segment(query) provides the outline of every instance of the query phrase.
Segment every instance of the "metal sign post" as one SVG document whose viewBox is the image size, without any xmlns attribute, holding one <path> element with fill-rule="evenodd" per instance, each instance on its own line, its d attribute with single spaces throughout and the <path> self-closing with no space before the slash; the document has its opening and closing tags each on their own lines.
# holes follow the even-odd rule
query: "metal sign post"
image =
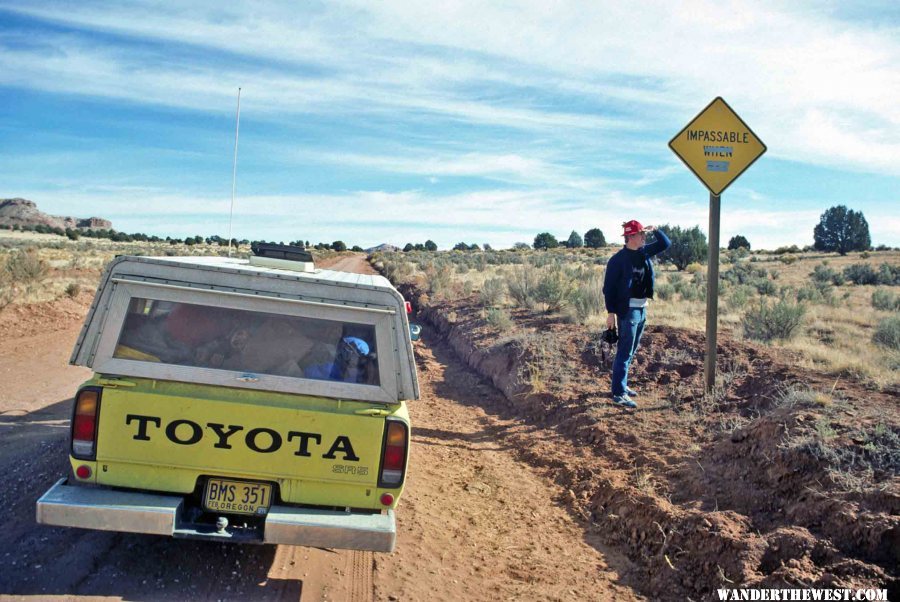
<svg viewBox="0 0 900 602">
<path fill-rule="evenodd" d="M 708 271 L 706 315 L 706 333 L 707 345 L 705 363 L 705 386 L 708 393 L 715 388 L 717 344 L 720 210 L 721 193 L 766 151 L 766 147 L 762 142 L 721 97 L 717 97 L 669 142 L 669 147 L 702 182 L 710 191 Z"/>
<path fill-rule="evenodd" d="M 708 273 L 706 307 L 706 333 L 707 345 L 704 371 L 706 392 L 711 392 L 715 385 L 717 350 L 718 287 L 719 275 L 719 237 L 720 215 L 720 197 L 710 193 L 709 198 L 710 207 L 709 214 L 709 232 Z"/>
</svg>

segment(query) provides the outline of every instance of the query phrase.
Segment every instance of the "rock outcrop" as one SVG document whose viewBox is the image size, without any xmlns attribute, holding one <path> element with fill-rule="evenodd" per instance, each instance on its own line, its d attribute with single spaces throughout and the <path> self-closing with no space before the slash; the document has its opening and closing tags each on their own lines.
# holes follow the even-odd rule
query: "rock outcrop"
<svg viewBox="0 0 900 602">
<path fill-rule="evenodd" d="M 57 228 L 86 229 L 112 229 L 111 221 L 97 217 L 80 218 L 65 216 L 55 216 L 47 214 L 39 210 L 34 202 L 23 198 L 14 198 L 10 199 L 0 199 L 0 225 L 9 226 L 36 226 L 40 225 Z"/>
<path fill-rule="evenodd" d="M 387 243 L 383 243 L 383 244 L 373 247 L 365 249 L 365 253 L 386 252 L 396 252 L 400 251 L 400 248 L 393 245 Z"/>
</svg>

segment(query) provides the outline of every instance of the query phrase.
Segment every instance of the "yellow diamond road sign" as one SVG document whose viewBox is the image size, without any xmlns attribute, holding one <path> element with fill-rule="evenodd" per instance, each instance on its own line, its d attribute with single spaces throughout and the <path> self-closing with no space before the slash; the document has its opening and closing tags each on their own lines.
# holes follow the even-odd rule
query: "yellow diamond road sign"
<svg viewBox="0 0 900 602">
<path fill-rule="evenodd" d="M 669 146 L 714 195 L 718 196 L 754 162 L 767 150 L 763 143 L 721 97 L 717 97 L 680 132 L 669 142 Z"/>
</svg>

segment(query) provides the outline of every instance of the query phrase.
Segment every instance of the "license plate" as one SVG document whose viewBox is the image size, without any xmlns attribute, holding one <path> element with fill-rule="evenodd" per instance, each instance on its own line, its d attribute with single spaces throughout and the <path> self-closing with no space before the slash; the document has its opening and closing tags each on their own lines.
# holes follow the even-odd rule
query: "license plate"
<svg viewBox="0 0 900 602">
<path fill-rule="evenodd" d="M 272 488 L 270 484 L 220 479 L 208 479 L 204 495 L 204 505 L 209 511 L 254 515 L 265 515 L 271 503 Z"/>
</svg>

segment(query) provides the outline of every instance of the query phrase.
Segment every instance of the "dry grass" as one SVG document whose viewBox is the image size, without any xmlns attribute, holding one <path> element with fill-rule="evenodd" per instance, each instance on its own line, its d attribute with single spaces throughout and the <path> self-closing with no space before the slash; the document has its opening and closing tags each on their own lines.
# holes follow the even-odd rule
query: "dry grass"
<svg viewBox="0 0 900 602">
<path fill-rule="evenodd" d="M 832 301 L 805 302 L 806 312 L 797 335 L 790 341 L 774 342 L 770 345 L 799 352 L 801 365 L 845 377 L 857 379 L 879 388 L 900 385 L 900 353 L 875 348 L 871 338 L 879 321 L 893 313 L 872 308 L 872 293 L 879 288 L 892 290 L 896 287 L 845 284 L 841 286 L 828 285 Z M 466 284 L 472 292 L 481 290 L 486 279 L 505 278 L 520 269 L 541 270 L 550 262 L 556 262 L 572 270 L 586 267 L 601 274 L 605 262 L 619 247 L 608 247 L 598 250 L 572 250 L 558 249 L 548 252 L 526 252 L 519 254 L 519 264 L 489 265 L 477 253 L 395 254 L 383 260 L 406 262 L 409 281 L 421 276 L 422 271 L 417 264 L 423 261 L 445 262 L 453 266 L 452 281 Z M 755 254 L 743 260 L 748 266 L 767 270 L 772 302 L 782 293 L 791 298 L 800 288 L 811 286 L 813 269 L 825 261 L 828 267 L 840 273 L 851 264 L 864 263 L 876 268 L 883 263 L 900 266 L 900 251 L 872 252 L 867 257 L 855 252 L 842 257 L 833 254 L 805 253 L 794 255 L 790 262 L 783 262 L 778 255 Z M 691 283 L 692 276 L 671 266 L 657 266 L 658 284 L 671 286 L 680 281 L 693 293 L 688 296 L 671 292 L 668 299 L 654 298 L 649 314 L 650 323 L 704 332 L 706 307 L 701 284 Z M 721 284 L 719 303 L 719 332 L 739 339 L 743 337 L 742 318 L 747 309 L 759 300 L 760 295 L 753 286 Z M 577 320 L 592 330 L 603 330 L 606 315 L 602 312 Z M 723 256 L 721 270 L 723 274 L 734 267 Z M 742 288 L 743 301 L 731 302 L 737 288 Z M 514 300 L 508 299 L 498 307 L 514 305 Z M 562 312 L 572 312 L 571 307 Z"/>
<path fill-rule="evenodd" d="M 871 339 L 879 321 L 891 313 L 873 309 L 871 299 L 878 286 L 846 284 L 833 289 L 837 305 L 809 304 L 800 333 L 792 340 L 771 345 L 799 352 L 802 366 L 860 380 L 879 388 L 900 385 L 900 353 L 875 349 Z M 841 272 L 845 266 L 857 263 L 865 263 L 876 267 L 883 263 L 900 265 L 900 252 L 877 252 L 864 259 L 859 252 L 843 257 L 833 255 L 803 254 L 792 264 L 786 265 L 776 260 L 755 262 L 754 267 L 763 267 L 777 275 L 775 282 L 781 287 L 799 288 L 809 284 L 812 270 L 825 259 L 831 268 Z M 668 301 L 654 300 L 649 319 L 658 324 L 701 331 L 705 330 L 705 301 L 685 301 L 676 296 Z M 741 314 L 724 303 L 720 292 L 719 309 L 719 331 L 738 338 L 743 336 L 740 326 Z M 659 272 L 660 282 L 667 282 L 675 270 L 663 268 Z M 724 265 L 723 271 L 731 268 Z"/>
<path fill-rule="evenodd" d="M 879 321 L 893 313 L 872 308 L 872 293 L 879 288 L 896 288 L 846 284 L 832 289 L 834 304 L 809 303 L 799 334 L 792 340 L 771 345 L 799 352 L 801 365 L 860 380 L 879 388 L 900 385 L 900 353 L 874 347 L 872 336 Z M 94 291 L 102 268 L 117 254 L 159 255 L 225 255 L 227 248 L 202 244 L 191 246 L 162 243 L 118 243 L 107 240 L 82 238 L 78 242 L 54 235 L 0 230 L 0 264 L 4 264 L 12 254 L 34 247 L 38 258 L 47 266 L 46 276 L 27 286 L 0 277 L 0 310 L 7 303 L 25 304 L 55 300 L 77 288 L 90 292 Z M 607 247 L 602 249 L 558 249 L 548 252 L 500 253 L 501 261 L 491 264 L 488 253 L 395 253 L 378 259 L 390 266 L 397 280 L 427 283 L 438 271 L 448 275 L 448 282 L 436 282 L 443 289 L 438 297 L 457 298 L 481 291 L 489 279 L 508 279 L 517 269 L 544 270 L 558 263 L 577 282 L 583 282 L 592 272 L 602 277 L 603 265 L 619 247 Z M 844 257 L 814 253 L 799 254 L 791 264 L 779 261 L 777 256 L 753 255 L 752 267 L 768 269 L 778 288 L 798 289 L 810 285 L 812 269 L 826 260 L 828 267 L 839 272 L 852 263 L 866 263 L 876 268 L 883 263 L 900 266 L 900 251 L 871 253 L 867 258 L 856 252 Z M 674 293 L 667 299 L 654 299 L 649 314 L 650 323 L 701 331 L 705 330 L 705 299 L 694 294 L 687 301 L 682 294 Z M 743 313 L 760 296 L 754 288 L 743 306 L 728 301 L 735 288 L 720 291 L 719 310 L 719 331 L 728 336 L 742 338 L 741 320 Z M 671 284 L 680 280 L 687 285 L 692 280 L 689 274 L 676 272 L 672 266 L 658 266 L 658 285 Z M 602 312 L 577 318 L 590 330 L 597 331 L 604 329 L 605 316 Z M 504 311 L 514 304 L 505 293 L 496 308 Z M 235 252 L 236 256 L 248 256 L 249 248 L 245 246 Z M 496 316 L 507 331 L 504 314 L 498 311 Z M 317 260 L 335 254 L 315 252 Z M 732 264 L 722 263 L 723 274 L 732 268 Z M 562 311 L 572 313 L 572 305 Z"/>
<path fill-rule="evenodd" d="M 77 296 L 78 292 L 86 291 L 92 294 L 98 283 L 102 269 L 117 255 L 125 254 L 150 256 L 203 255 L 227 255 L 227 247 L 203 244 L 193 245 L 140 242 L 115 242 L 105 239 L 94 239 L 82 238 L 77 241 L 51 234 L 0 230 L 0 310 L 8 304 L 24 305 L 47 302 L 66 296 Z M 45 268 L 34 280 L 24 276 L 21 269 L 12 274 L 4 268 L 13 260 L 24 255 L 32 256 Z M 247 257 L 251 251 L 246 245 L 232 250 L 235 257 Z M 331 251 L 324 252 L 314 251 L 316 258 L 320 260 L 337 253 Z"/>
</svg>

